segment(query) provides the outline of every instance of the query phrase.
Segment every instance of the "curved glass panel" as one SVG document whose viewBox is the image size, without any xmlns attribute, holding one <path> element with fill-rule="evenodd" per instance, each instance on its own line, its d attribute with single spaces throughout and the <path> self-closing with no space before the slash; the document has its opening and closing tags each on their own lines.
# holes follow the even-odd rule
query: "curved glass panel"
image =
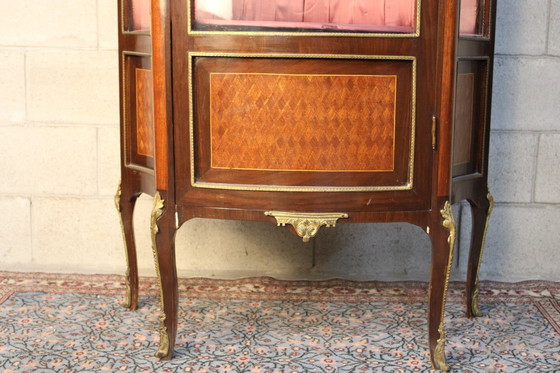
<svg viewBox="0 0 560 373">
<path fill-rule="evenodd" d="M 151 5 L 150 0 L 129 0 L 127 12 L 128 16 L 128 31 L 134 31 L 149 32 L 151 28 Z"/>
<path fill-rule="evenodd" d="M 201 31 L 267 31 L 312 32 L 357 32 L 390 33 L 415 33 L 417 26 L 417 8 L 418 0 L 193 0 L 194 6 L 193 29 Z"/>
<path fill-rule="evenodd" d="M 484 4 L 484 0 L 461 0 L 461 5 L 460 32 L 461 36 L 480 36 L 483 34 L 484 12 L 485 7 Z"/>
</svg>

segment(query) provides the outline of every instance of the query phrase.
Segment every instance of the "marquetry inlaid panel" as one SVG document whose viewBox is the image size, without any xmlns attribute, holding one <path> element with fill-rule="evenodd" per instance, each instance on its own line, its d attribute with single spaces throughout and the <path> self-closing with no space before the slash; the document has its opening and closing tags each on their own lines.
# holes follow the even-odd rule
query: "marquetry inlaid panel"
<svg viewBox="0 0 560 373">
<path fill-rule="evenodd" d="M 454 165 L 463 164 L 471 162 L 472 158 L 473 130 L 474 102 L 474 91 L 475 73 L 464 73 L 457 76 L 457 86 L 455 116 L 455 124 L 453 161 Z"/>
<path fill-rule="evenodd" d="M 397 87 L 397 75 L 314 75 L 243 73 L 211 73 L 210 80 L 211 164 L 212 168 L 257 170 L 330 171 L 392 171 L 394 167 Z"/>
<path fill-rule="evenodd" d="M 153 105 L 153 88 L 152 71 L 147 69 L 136 69 L 136 125 L 137 153 L 141 155 L 152 157 L 154 156 L 154 128 Z"/>
</svg>

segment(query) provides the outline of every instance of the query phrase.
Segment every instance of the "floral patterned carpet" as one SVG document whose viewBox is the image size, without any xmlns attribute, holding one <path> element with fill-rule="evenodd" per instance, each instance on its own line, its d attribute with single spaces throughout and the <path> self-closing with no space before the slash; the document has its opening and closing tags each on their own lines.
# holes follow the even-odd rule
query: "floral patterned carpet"
<svg viewBox="0 0 560 373">
<path fill-rule="evenodd" d="M 180 279 L 180 320 L 175 357 L 172 361 L 160 362 L 153 357 L 158 341 L 158 292 L 155 278 L 141 278 L 140 303 L 138 311 L 130 311 L 122 307 L 124 284 L 122 276 L 34 274 L 0 272 L 0 372 L 237 372 L 258 373 L 333 372 L 430 372 L 426 334 L 426 283 L 404 283 L 356 282 L 337 280 L 315 282 L 274 280 L 269 278 L 257 278 L 238 280 Z M 560 283 L 528 282 L 513 284 L 482 282 L 481 287 L 481 308 L 485 316 L 472 320 L 466 319 L 463 302 L 463 284 L 450 284 L 446 316 L 448 362 L 454 372 L 560 372 Z"/>
</svg>

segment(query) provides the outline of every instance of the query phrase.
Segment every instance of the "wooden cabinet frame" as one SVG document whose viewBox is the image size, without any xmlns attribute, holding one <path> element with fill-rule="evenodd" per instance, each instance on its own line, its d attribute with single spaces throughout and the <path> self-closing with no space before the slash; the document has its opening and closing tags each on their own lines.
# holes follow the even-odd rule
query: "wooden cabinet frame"
<svg viewBox="0 0 560 373">
<path fill-rule="evenodd" d="M 492 80 L 495 0 L 483 2 L 483 36 L 459 36 L 460 1 L 418 0 L 418 24 L 414 34 L 315 33 L 311 32 L 217 32 L 192 30 L 190 1 L 151 0 L 151 32 L 137 32 L 124 30 L 124 0 L 119 0 L 119 43 L 121 82 L 121 183 L 114 201 L 120 213 L 127 257 L 127 308 L 136 309 L 138 297 L 138 277 L 132 219 L 136 199 L 143 193 L 155 196 L 151 222 L 152 243 L 161 292 L 160 345 L 156 357 L 167 359 L 172 357 L 177 329 L 178 294 L 174 239 L 176 231 L 185 222 L 195 217 L 263 221 L 287 227 L 307 241 L 316 235 L 321 227 L 353 222 L 406 222 L 420 226 L 430 237 L 432 244 L 428 329 L 430 356 L 435 369 L 447 370 L 445 351 L 444 311 L 456 233 L 451 204 L 467 199 L 472 206 L 473 226 L 467 282 L 467 316 L 480 316 L 478 304 L 478 275 L 488 220 L 493 203 L 487 184 L 489 125 Z M 334 120 L 326 124 L 331 137 L 321 136 L 322 129 L 306 128 L 306 114 L 318 108 L 352 122 L 361 132 L 331 130 Z M 274 84 L 292 84 L 304 95 L 310 92 L 306 84 L 317 84 L 326 104 L 315 106 L 309 100 L 291 104 L 292 93 L 275 93 Z M 227 116 L 233 128 L 247 138 L 260 141 L 261 158 L 246 163 L 238 154 L 246 149 L 226 133 L 231 127 L 220 116 Z M 268 131 L 254 117 L 278 117 L 286 111 L 299 131 L 310 135 L 296 146 L 285 144 L 298 141 L 297 133 L 286 133 L 287 123 L 272 119 L 281 128 Z M 332 146 L 333 157 L 344 157 L 339 141 L 357 151 L 345 162 L 336 162 L 323 155 L 321 160 L 309 159 L 314 150 Z M 357 92 L 371 100 L 373 109 L 364 104 L 356 109 L 348 97 Z M 236 97 L 231 83 L 246 95 L 257 91 L 255 100 L 263 101 L 258 108 L 251 104 L 252 98 Z M 281 159 L 278 163 L 269 147 L 278 145 L 278 157 L 298 156 L 302 161 Z M 330 85 L 339 87 L 342 107 L 329 94 Z M 386 160 L 376 163 L 370 158 L 377 151 Z M 265 139 L 265 132 L 273 133 L 274 139 Z M 230 141 L 232 149 L 224 148 L 222 143 Z M 374 110 L 384 104 L 384 113 Z M 237 118 L 236 109 L 245 110 Z"/>
</svg>

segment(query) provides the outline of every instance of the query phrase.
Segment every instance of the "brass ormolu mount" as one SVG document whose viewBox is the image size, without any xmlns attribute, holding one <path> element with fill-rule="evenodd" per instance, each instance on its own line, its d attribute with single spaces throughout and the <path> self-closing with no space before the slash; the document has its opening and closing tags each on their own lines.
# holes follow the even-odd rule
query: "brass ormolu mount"
<svg viewBox="0 0 560 373">
<path fill-rule="evenodd" d="M 304 242 L 309 242 L 311 238 L 315 237 L 319 230 L 322 226 L 331 227 L 335 227 L 338 219 L 350 217 L 345 213 L 295 213 L 291 212 L 269 211 L 264 214 L 276 218 L 277 224 L 279 226 L 285 226 L 289 224 L 293 226 L 297 234 L 302 237 Z"/>
</svg>

